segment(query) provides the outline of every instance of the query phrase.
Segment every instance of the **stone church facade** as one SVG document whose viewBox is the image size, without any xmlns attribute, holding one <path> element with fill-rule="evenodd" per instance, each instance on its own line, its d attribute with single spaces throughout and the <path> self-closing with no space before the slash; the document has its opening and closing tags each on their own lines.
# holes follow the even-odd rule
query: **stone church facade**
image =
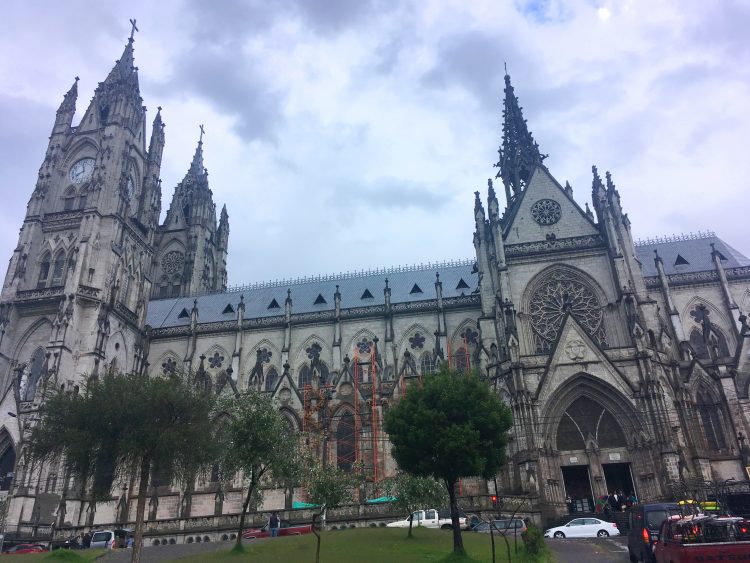
<svg viewBox="0 0 750 563">
<path fill-rule="evenodd" d="M 178 184 L 162 225 L 160 167 L 165 137 L 160 112 L 155 115 L 148 144 L 131 37 L 119 61 L 99 87 L 78 126 L 72 126 L 78 86 L 75 82 L 61 104 L 0 295 L 0 489 L 11 495 L 6 507 L 6 526 L 52 526 L 63 529 L 132 521 L 137 490 L 133 480 L 117 483 L 111 502 L 92 504 L 59 465 L 33 467 L 17 452 L 27 428 L 38 420 L 42 392 L 52 387 L 76 393 L 87 378 L 107 370 L 140 371 L 156 376 L 183 369 L 209 378 L 216 393 L 237 393 L 253 387 L 275 398 L 290 427 L 329 464 L 363 471 L 376 491 L 378 482 L 396 471 L 382 423 L 388 407 L 444 361 L 459 370 L 475 370 L 510 404 L 514 419 L 507 468 L 492 481 L 466 480 L 462 494 L 474 496 L 490 493 L 530 495 L 545 515 L 566 511 L 566 494 L 582 509 L 590 508 L 595 497 L 617 489 L 648 501 L 672 496 L 674 484 L 692 480 L 747 479 L 748 451 L 745 441 L 750 425 L 750 332 L 744 312 L 750 308 L 750 260 L 712 233 L 636 241 L 612 176 L 593 169 L 591 202 L 580 207 L 569 184 L 561 185 L 552 175 L 525 122 L 508 75 L 505 79 L 504 121 L 496 181 L 489 181 L 485 197 L 475 192 L 474 256 L 469 260 L 227 288 L 228 214 L 224 207 L 218 219 L 204 163 L 201 137 L 185 178 Z M 149 522 L 170 522 L 235 515 L 241 508 L 237 482 L 222 483 L 212 474 L 185 492 L 155 478 L 149 491 Z M 306 497 L 303 489 L 267 491 L 262 509 L 280 509 Z M 494 185 L 502 186 L 505 204 L 502 208 Z"/>
</svg>

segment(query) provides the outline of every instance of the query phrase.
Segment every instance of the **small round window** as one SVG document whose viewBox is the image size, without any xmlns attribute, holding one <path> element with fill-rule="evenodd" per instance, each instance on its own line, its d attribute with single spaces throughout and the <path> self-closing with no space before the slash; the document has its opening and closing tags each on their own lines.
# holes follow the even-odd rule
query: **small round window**
<svg viewBox="0 0 750 563">
<path fill-rule="evenodd" d="M 534 203 L 531 208 L 532 215 L 535 221 L 541 225 L 551 225 L 556 223 L 560 220 L 561 214 L 561 208 L 558 202 L 550 199 L 541 199 Z"/>
</svg>

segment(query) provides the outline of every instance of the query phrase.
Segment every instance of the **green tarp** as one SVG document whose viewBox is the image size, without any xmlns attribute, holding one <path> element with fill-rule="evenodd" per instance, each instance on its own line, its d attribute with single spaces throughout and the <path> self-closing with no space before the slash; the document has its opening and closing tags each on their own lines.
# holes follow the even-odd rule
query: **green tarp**
<svg viewBox="0 0 750 563">
<path fill-rule="evenodd" d="M 320 507 L 320 505 L 296 501 L 294 503 L 293 501 L 292 509 L 296 509 L 315 508 Z"/>
<path fill-rule="evenodd" d="M 396 498 L 391 496 L 383 496 L 385 497 L 381 497 L 373 499 L 369 499 L 364 502 L 367 504 L 376 504 L 383 503 L 392 502 L 396 500 Z"/>
</svg>

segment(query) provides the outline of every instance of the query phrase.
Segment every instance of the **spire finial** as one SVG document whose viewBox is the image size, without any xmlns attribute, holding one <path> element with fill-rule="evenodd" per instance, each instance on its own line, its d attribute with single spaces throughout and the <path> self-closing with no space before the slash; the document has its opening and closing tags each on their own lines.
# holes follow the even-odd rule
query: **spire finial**
<svg viewBox="0 0 750 563">
<path fill-rule="evenodd" d="M 200 132 L 199 143 L 202 143 L 202 139 L 205 132 L 204 129 L 204 125 L 202 124 L 199 125 Z"/>
<path fill-rule="evenodd" d="M 508 76 L 507 63 L 508 62 L 504 61 L 504 67 L 505 75 Z"/>
<path fill-rule="evenodd" d="M 136 25 L 136 19 L 130 19 L 131 29 L 131 33 L 129 39 L 131 43 L 134 39 L 134 33 L 139 30 Z"/>
</svg>

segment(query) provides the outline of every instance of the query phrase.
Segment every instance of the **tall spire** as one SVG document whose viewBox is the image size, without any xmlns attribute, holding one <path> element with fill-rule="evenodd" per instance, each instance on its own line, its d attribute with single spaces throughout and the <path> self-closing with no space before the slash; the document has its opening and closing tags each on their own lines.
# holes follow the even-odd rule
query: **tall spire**
<svg viewBox="0 0 750 563">
<path fill-rule="evenodd" d="M 546 156 L 540 153 L 539 148 L 527 126 L 526 120 L 523 118 L 522 109 L 515 94 L 506 67 L 505 79 L 503 119 L 504 117 L 502 146 L 498 149 L 499 159 L 495 165 L 499 170 L 496 177 L 501 178 L 505 186 L 508 203 L 516 196 L 522 192 L 535 167 L 541 165 Z"/>
<path fill-rule="evenodd" d="M 132 35 L 128 40 L 122 55 L 119 60 L 116 61 L 114 66 L 107 77 L 104 82 L 105 85 L 112 85 L 121 82 L 134 82 L 137 88 L 138 82 L 137 69 L 134 63 L 134 51 L 133 46 L 134 40 Z"/>
<path fill-rule="evenodd" d="M 76 104 L 78 93 L 78 83 L 80 77 L 76 76 L 73 84 L 65 95 L 63 100 L 57 111 L 58 115 L 62 114 L 66 114 L 71 112 L 75 113 Z"/>
<path fill-rule="evenodd" d="M 189 173 L 196 177 L 200 177 L 204 175 L 205 169 L 203 159 L 202 142 L 202 138 L 204 134 L 204 129 L 203 125 L 200 125 L 200 135 L 199 139 L 189 171 Z"/>
<path fill-rule="evenodd" d="M 53 131 L 53 135 L 58 133 L 67 134 L 70 130 L 75 112 L 78 93 L 78 88 L 77 86 L 79 78 L 75 77 L 74 83 L 65 95 L 63 100 L 57 111 Z"/>
</svg>

